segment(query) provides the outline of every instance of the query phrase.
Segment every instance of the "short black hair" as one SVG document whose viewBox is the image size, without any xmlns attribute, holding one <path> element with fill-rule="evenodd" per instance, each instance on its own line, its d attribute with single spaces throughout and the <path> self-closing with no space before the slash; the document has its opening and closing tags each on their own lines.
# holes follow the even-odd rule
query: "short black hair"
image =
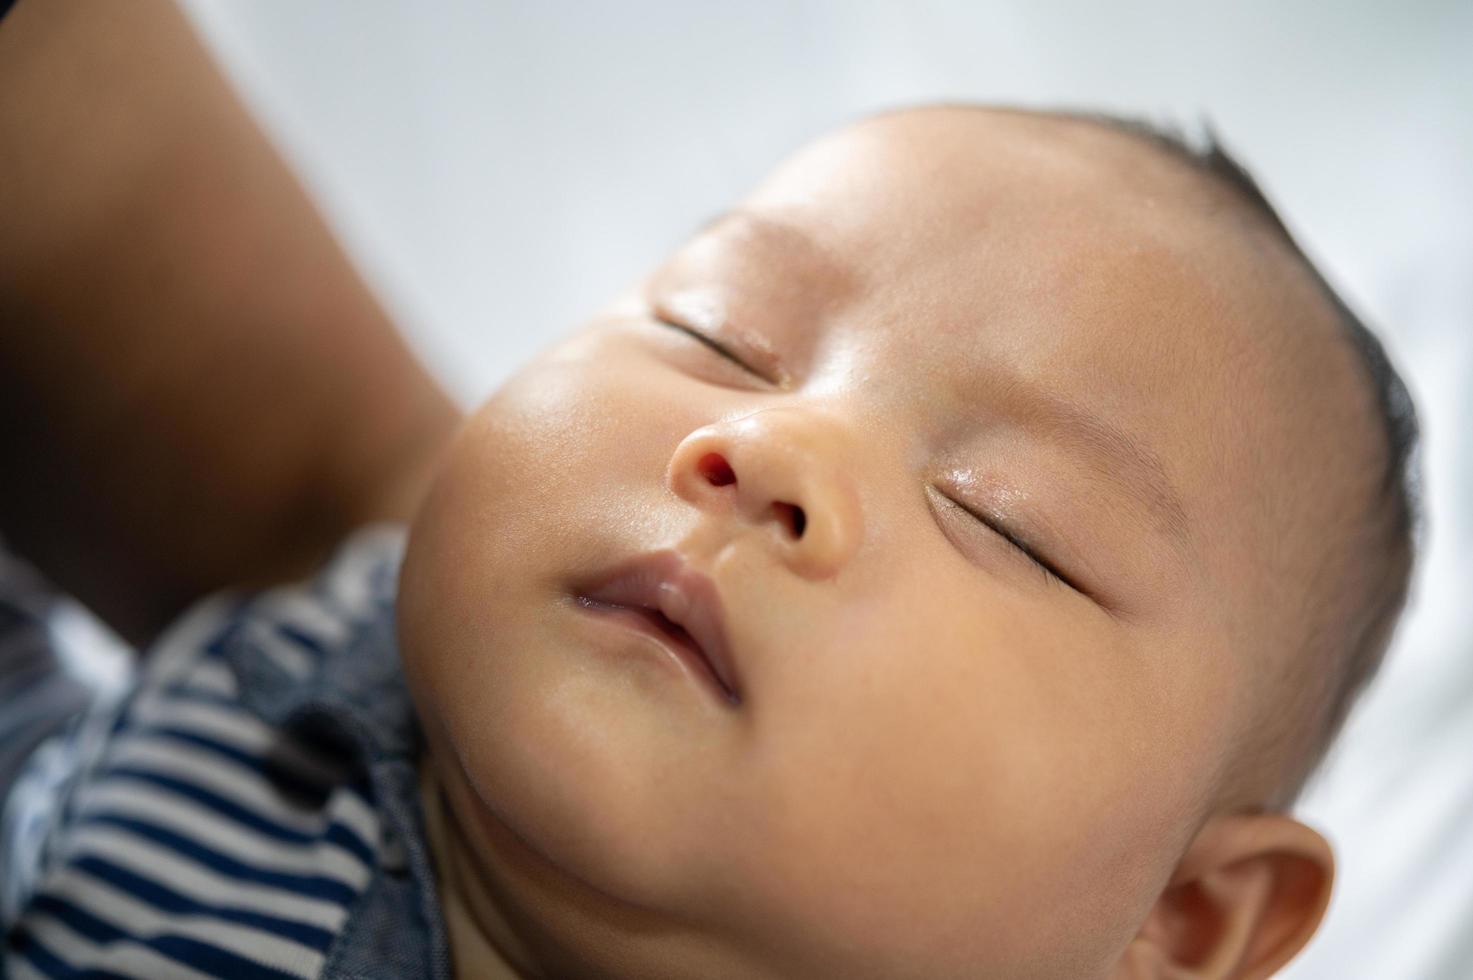
<svg viewBox="0 0 1473 980">
<path fill-rule="evenodd" d="M 1228 191 L 1271 229 L 1314 281 L 1335 314 L 1339 327 L 1375 396 L 1384 443 L 1384 459 L 1373 539 L 1385 560 L 1381 575 L 1368 576 L 1374 594 L 1366 596 L 1368 615 L 1338 658 L 1338 669 L 1325 692 L 1325 702 L 1315 713 L 1315 730 L 1307 733 L 1307 748 L 1284 775 L 1282 787 L 1268 805 L 1287 808 L 1299 795 L 1308 779 L 1318 769 L 1356 700 L 1378 671 L 1409 591 L 1412 570 L 1424 519 L 1421 506 L 1419 425 L 1412 397 L 1377 336 L 1349 306 L 1300 247 L 1254 178 L 1227 150 L 1211 124 L 1203 120 L 1201 141 L 1190 141 L 1178 126 L 1098 111 L 1063 109 L 1043 111 L 1045 115 L 1100 126 L 1142 141 Z"/>
</svg>

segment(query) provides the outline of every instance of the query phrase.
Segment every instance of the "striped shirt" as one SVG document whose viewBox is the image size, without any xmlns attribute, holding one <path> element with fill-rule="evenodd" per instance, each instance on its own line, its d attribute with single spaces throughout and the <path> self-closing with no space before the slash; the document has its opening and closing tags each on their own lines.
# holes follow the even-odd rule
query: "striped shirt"
<svg viewBox="0 0 1473 980">
<path fill-rule="evenodd" d="M 404 531 L 382 526 L 358 532 L 313 581 L 252 596 L 216 595 L 193 608 L 150 650 L 134 684 L 118 698 L 97 700 L 32 750 L 8 790 L 0 816 L 0 924 L 5 937 L 0 974 L 20 980 L 77 976 L 161 979 L 215 977 L 261 980 L 448 976 L 448 956 L 416 791 L 419 733 L 400 670 L 391 616 Z M 22 708 L 0 700 L 0 740 Z"/>
</svg>

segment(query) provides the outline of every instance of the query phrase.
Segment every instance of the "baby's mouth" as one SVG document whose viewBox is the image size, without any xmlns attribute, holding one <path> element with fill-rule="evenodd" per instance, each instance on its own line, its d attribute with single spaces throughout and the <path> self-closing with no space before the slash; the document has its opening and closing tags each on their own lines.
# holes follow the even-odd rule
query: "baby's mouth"
<svg viewBox="0 0 1473 980">
<path fill-rule="evenodd" d="M 666 550 L 645 554 L 609 570 L 575 593 L 578 604 L 596 615 L 618 617 L 627 625 L 657 638 L 709 684 L 722 700 L 731 705 L 741 704 L 741 695 L 725 633 L 720 595 L 711 579 L 690 567 L 677 552 Z"/>
</svg>

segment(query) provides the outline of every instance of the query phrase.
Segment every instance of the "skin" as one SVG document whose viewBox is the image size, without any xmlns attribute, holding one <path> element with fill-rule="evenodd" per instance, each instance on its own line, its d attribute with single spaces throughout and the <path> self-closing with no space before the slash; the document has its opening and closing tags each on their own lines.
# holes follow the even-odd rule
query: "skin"
<svg viewBox="0 0 1473 980">
<path fill-rule="evenodd" d="M 657 977 L 1265 977 L 1313 935 L 1330 895 L 1333 855 L 1317 832 L 1260 804 L 1273 789 L 1272 765 L 1242 785 L 1229 775 L 1302 631 L 1306 592 L 1336 527 L 1353 513 L 1367 467 L 1329 434 L 1371 422 L 1327 308 L 1274 239 L 1223 192 L 1150 147 L 1094 125 L 1023 114 L 935 107 L 869 119 L 812 143 L 638 286 L 512 378 L 464 426 L 412 527 L 398 610 L 405 670 L 429 740 L 424 797 L 461 976 Z M 648 640 L 595 621 L 571 599 L 591 573 L 657 548 L 674 548 L 718 584 L 745 700 L 721 706 Z M 1060 582 L 969 510 L 1013 535 L 1065 576 Z M 696 464 L 716 452 L 737 479 L 718 486 Z M 736 365 L 672 324 L 707 333 L 756 370 Z M 799 536 L 776 503 L 802 507 L 808 522 Z"/>
</svg>

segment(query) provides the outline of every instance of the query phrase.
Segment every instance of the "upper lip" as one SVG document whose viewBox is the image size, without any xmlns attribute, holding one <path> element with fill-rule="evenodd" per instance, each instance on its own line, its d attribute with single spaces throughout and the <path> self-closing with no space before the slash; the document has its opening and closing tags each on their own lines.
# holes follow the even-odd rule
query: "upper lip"
<svg viewBox="0 0 1473 980">
<path fill-rule="evenodd" d="M 718 588 L 708 576 L 689 566 L 680 554 L 672 550 L 662 550 L 638 556 L 611 569 L 579 591 L 579 598 L 601 604 L 642 609 L 659 613 L 685 630 L 697 646 L 732 702 L 741 701 L 741 689 L 726 635 L 724 611 Z"/>
</svg>

